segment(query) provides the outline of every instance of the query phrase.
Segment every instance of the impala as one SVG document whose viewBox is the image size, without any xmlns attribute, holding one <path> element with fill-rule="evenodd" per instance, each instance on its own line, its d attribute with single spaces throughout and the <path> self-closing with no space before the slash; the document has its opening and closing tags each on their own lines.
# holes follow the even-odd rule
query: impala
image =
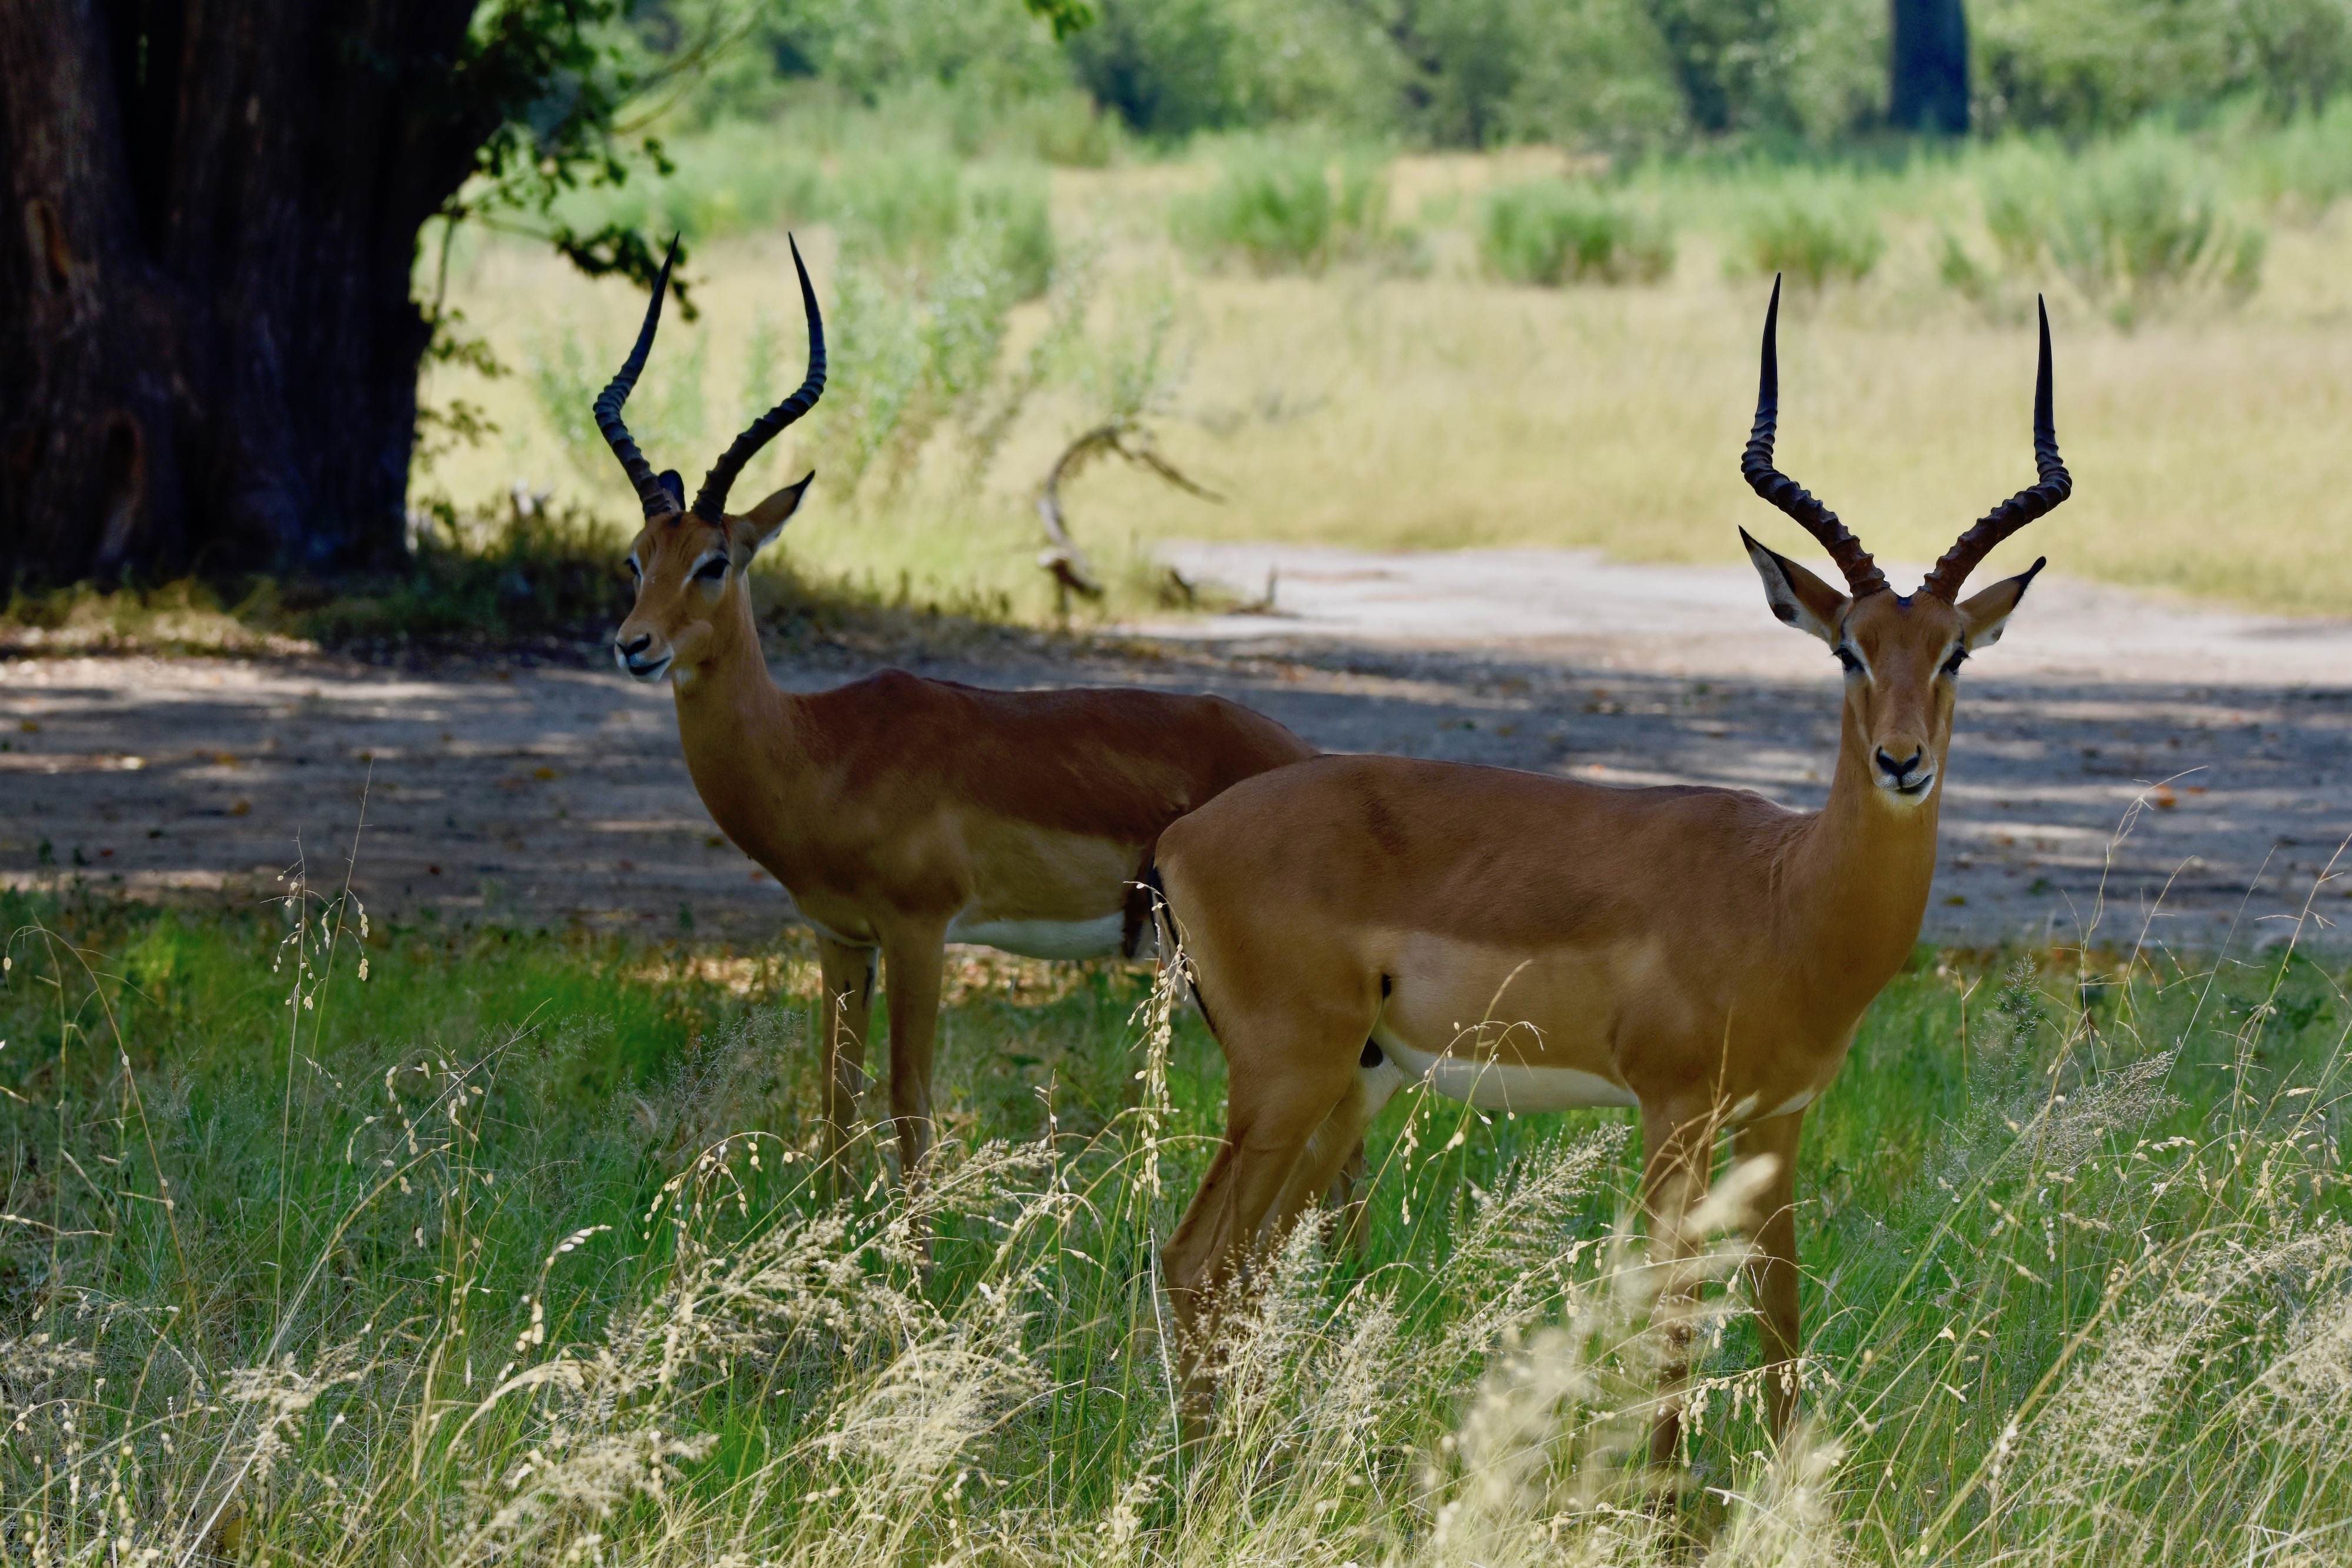
<svg viewBox="0 0 2352 1568">
<path fill-rule="evenodd" d="M 1137 878 L 1165 826 L 1244 778 L 1314 755 L 1312 747 L 1273 721 L 1220 697 L 1115 689 L 999 693 L 889 670 L 812 696 L 777 687 L 762 653 L 747 579 L 755 552 L 776 537 L 803 500 L 814 473 L 738 515 L 725 509 L 730 485 L 751 457 L 818 402 L 826 358 L 817 298 L 795 246 L 793 252 L 810 334 L 804 384 L 743 432 L 712 467 L 689 507 L 677 472 L 654 473 L 620 416 L 655 339 L 671 262 L 666 258 L 633 351 L 593 405 L 598 423 L 642 500 L 646 521 L 626 559 L 636 583 L 635 604 L 613 641 L 616 661 L 634 680 L 671 683 L 684 753 L 697 790 L 719 830 L 781 883 L 816 934 L 824 990 L 821 1028 L 830 1174 L 852 1133 L 879 956 L 887 980 L 890 1103 L 905 1175 L 914 1176 L 931 1138 L 930 1087 L 944 944 L 960 940 L 1047 958 L 1136 952 L 1151 927 Z"/>
<path fill-rule="evenodd" d="M 1843 726 L 1834 779 L 1822 810 L 1797 812 L 1745 789 L 1687 787 L 1617 789 L 1513 770 L 1373 756 L 1324 756 L 1238 785 L 1162 834 L 1153 872 L 1189 981 L 1229 1063 L 1227 1130 L 1192 1202 L 1163 1253 L 1195 1428 L 1213 1389 L 1204 1364 L 1231 1288 L 1330 1178 L 1385 1100 L 1409 1082 L 1481 1107 L 1536 1111 L 1615 1105 L 1638 1110 L 1646 1153 L 1642 1191 L 1653 1250 L 1671 1282 L 1657 1309 L 1664 1351 L 1651 1456 L 1664 1464 L 1675 1451 L 1688 1359 L 1686 1211 L 1706 1188 L 1717 1131 L 1729 1128 L 1736 1157 L 1766 1158 L 1771 1173 L 1748 1220 L 1774 1435 L 1790 1421 L 1800 1335 L 1793 1176 L 1803 1114 L 1843 1064 L 1862 1013 L 1913 950 L 1934 873 L 1939 800 L 1962 663 L 1995 642 L 2041 565 L 1961 600 L 1961 583 L 1992 547 L 2065 498 L 2072 487 L 2053 435 L 2049 326 L 2042 313 L 2033 430 L 2039 481 L 1968 528 L 1912 595 L 1898 595 L 1838 517 L 1771 465 L 1777 416 L 1777 282 L 1764 328 L 1759 406 L 1741 468 L 1750 486 L 1823 544 L 1847 584 L 1843 592 L 1741 532 L 1773 614 L 1825 643 L 1844 672 Z"/>
</svg>

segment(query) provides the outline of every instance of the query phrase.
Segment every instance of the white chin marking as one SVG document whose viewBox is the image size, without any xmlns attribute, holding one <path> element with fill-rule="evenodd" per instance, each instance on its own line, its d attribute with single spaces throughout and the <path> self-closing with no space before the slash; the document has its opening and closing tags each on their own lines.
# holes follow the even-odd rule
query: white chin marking
<svg viewBox="0 0 2352 1568">
<path fill-rule="evenodd" d="M 990 946 L 1024 956 L 1052 959 L 1073 959 L 1118 954 L 1124 936 L 1125 917 L 1119 913 L 1087 920 L 1075 921 L 994 921 L 960 916 L 947 929 L 947 941 Z M 1151 935 L 1148 923 L 1143 936 L 1144 952 L 1149 952 Z"/>
<path fill-rule="evenodd" d="M 1486 1110 L 1533 1113 L 1587 1108 L 1633 1108 L 1639 1103 L 1629 1089 L 1593 1073 L 1569 1068 L 1528 1066 L 1512 1062 L 1486 1061 L 1421 1051 L 1403 1045 L 1385 1025 L 1376 1026 L 1372 1039 L 1404 1080 L 1423 1082 L 1441 1095 Z"/>
</svg>

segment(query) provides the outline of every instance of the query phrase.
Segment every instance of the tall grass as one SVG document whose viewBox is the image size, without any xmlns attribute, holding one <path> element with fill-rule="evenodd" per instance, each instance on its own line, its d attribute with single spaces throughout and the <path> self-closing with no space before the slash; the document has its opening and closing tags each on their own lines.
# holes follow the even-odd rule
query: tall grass
<svg viewBox="0 0 2352 1568">
<path fill-rule="evenodd" d="M 2348 1008 L 2337 976 L 2295 957 L 2200 965 L 2126 953 L 1922 956 L 1874 1009 L 1807 1142 L 1808 1428 L 1776 1457 L 1761 1437 L 1751 1333 L 1736 1287 L 1710 1297 L 1681 1500 L 1661 1509 L 1630 1451 L 1645 1421 L 1647 1277 L 1623 1220 L 1636 1170 L 1622 1122 L 1606 1115 L 1492 1117 L 1413 1095 L 1375 1130 L 1371 1234 L 1360 1260 L 1303 1228 L 1268 1270 L 1224 1354 L 1229 1393 L 1208 1446 L 1179 1450 L 1152 1262 L 1220 1121 L 1214 1047 L 1135 970 L 971 959 L 950 976 L 940 1093 L 950 1147 L 912 1203 L 879 1176 L 835 1207 L 812 1197 L 814 963 L 795 943 L 761 956 L 431 925 L 389 932 L 296 869 L 281 915 L 205 917 L 12 894 L 0 1081 L 7 1228 L 0 1242 L 0 1550 L 10 1561 L 404 1563 L 1564 1563 L 1714 1562 L 2144 1563 L 2330 1560 L 2352 1513 L 2342 1458 L 2352 1419 L 2352 1240 L 2337 1152 Z"/>
</svg>

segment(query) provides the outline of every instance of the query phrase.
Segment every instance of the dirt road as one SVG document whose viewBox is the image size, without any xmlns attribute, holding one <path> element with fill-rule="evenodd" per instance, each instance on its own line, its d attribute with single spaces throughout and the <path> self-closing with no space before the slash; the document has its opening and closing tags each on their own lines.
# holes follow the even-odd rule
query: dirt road
<svg viewBox="0 0 2352 1568">
<path fill-rule="evenodd" d="M 75 874 L 131 894 L 257 898 L 301 855 L 316 878 L 341 880 L 366 794 L 354 883 L 380 915 L 764 936 L 789 913 L 780 888 L 713 832 L 679 761 L 667 695 L 597 668 L 459 668 L 416 675 L 321 658 L 266 661 L 15 659 L 0 669 L 0 876 L 16 885 Z M 1258 593 L 1276 572 L 1275 612 L 1144 629 L 1120 647 L 1075 657 L 1035 643 L 985 663 L 915 663 L 925 673 L 1000 685 L 1125 683 L 1220 691 L 1261 707 L 1322 746 L 1505 764 L 1614 782 L 1700 781 L 1746 786 L 1799 806 L 1819 801 L 1836 744 L 1836 675 L 1824 652 L 1772 622 L 1745 570 L 1635 568 L 1542 550 L 1376 558 L 1323 549 L 1192 546 L 1171 553 L 1185 571 Z M 1970 664 L 1945 798 L 1944 850 L 1927 933 L 1948 941 L 2081 934 L 2198 949 L 2280 940 L 2309 901 L 2319 917 L 2303 939 L 2339 949 L 2352 877 L 2314 888 L 2352 825 L 2352 626 L 2179 607 L 2045 577 L 1996 647 Z M 778 665 L 778 679 L 803 689 L 836 684 L 857 672 L 837 664 Z"/>
</svg>

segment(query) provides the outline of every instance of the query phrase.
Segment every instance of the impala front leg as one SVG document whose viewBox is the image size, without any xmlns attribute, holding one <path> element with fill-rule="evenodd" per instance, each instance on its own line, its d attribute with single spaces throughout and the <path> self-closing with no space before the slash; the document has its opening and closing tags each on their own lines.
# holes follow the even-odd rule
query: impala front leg
<svg viewBox="0 0 2352 1568">
<path fill-rule="evenodd" d="M 1760 1321 L 1769 1428 L 1776 1443 L 1785 1436 L 1797 1406 L 1797 1358 L 1801 1346 L 1794 1194 L 1796 1164 L 1803 1115 L 1801 1111 L 1745 1125 L 1733 1134 L 1733 1154 L 1739 1160 L 1769 1155 L 1777 1163 L 1772 1176 L 1759 1196 L 1756 1217 L 1749 1228 L 1756 1249 L 1748 1268 Z"/>
<path fill-rule="evenodd" d="M 1651 1265 L 1660 1284 L 1653 1310 L 1653 1333 L 1657 1345 L 1657 1401 L 1650 1444 L 1651 1464 L 1661 1471 L 1674 1463 L 1678 1447 L 1691 1351 L 1697 1280 L 1691 1260 L 1696 1249 L 1685 1225 L 1691 1209 L 1704 1197 L 1708 1185 L 1717 1123 L 1710 1113 L 1684 1106 L 1655 1112 L 1645 1105 L 1643 1115 L 1645 1164 L 1643 1191 L 1649 1232 Z"/>
<path fill-rule="evenodd" d="M 817 937 L 823 994 L 818 1007 L 823 1074 L 823 1107 L 827 1124 L 824 1187 L 829 1197 L 837 1196 L 845 1186 L 843 1161 L 856 1131 L 856 1100 L 864 1083 L 864 1063 L 876 976 L 877 948 L 849 945 L 820 933 Z"/>
<path fill-rule="evenodd" d="M 944 954 L 944 925 L 887 932 L 883 950 L 887 974 L 890 1039 L 889 1089 L 893 1119 L 901 1154 L 902 1179 L 912 1185 L 932 1144 L 931 1084 Z"/>
</svg>

